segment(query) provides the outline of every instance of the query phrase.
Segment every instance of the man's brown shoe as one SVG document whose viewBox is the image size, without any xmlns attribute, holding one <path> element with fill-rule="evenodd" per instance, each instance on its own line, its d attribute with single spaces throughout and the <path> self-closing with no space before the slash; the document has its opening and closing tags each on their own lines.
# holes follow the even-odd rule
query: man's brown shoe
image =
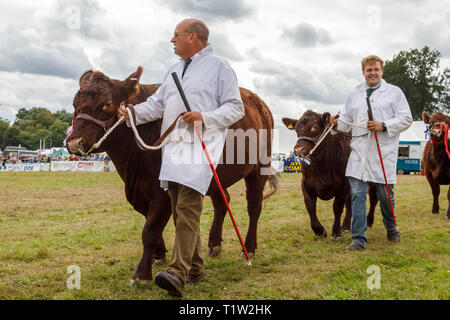
<svg viewBox="0 0 450 320">
<path fill-rule="evenodd" d="M 183 295 L 184 282 L 175 274 L 169 271 L 170 272 L 158 272 L 155 278 L 155 283 L 161 288 L 167 290 L 168 294 L 173 296 L 182 297 Z"/>
<path fill-rule="evenodd" d="M 187 285 L 188 284 L 196 283 L 202 280 L 205 276 L 205 275 L 203 272 L 197 275 L 189 275 L 189 277 L 187 281 Z"/>
</svg>

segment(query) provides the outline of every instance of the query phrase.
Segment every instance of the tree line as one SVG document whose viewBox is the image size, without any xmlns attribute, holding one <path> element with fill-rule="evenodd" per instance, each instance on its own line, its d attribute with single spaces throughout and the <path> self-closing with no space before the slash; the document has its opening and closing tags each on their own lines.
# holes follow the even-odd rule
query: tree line
<svg viewBox="0 0 450 320">
<path fill-rule="evenodd" d="M 405 94 L 411 109 L 413 120 L 421 120 L 421 115 L 424 110 L 429 113 L 440 112 L 449 114 L 450 108 L 450 67 L 440 69 L 440 61 L 441 55 L 438 50 L 432 50 L 426 46 L 421 49 L 402 50 L 390 60 L 385 61 L 383 78 L 389 83 L 400 87 Z M 39 107 L 29 109 L 21 108 L 18 112 L 15 120 L 12 124 L 8 121 L 0 118 L 0 148 L 3 149 L 7 146 L 16 146 L 21 145 L 31 150 L 37 150 L 40 146 L 40 139 L 45 140 L 45 147 L 55 146 L 62 147 L 66 134 L 66 130 L 71 125 L 73 114 L 63 110 L 52 113 L 47 109 Z"/>
<path fill-rule="evenodd" d="M 408 51 L 401 51 L 390 60 L 387 60 L 384 67 L 383 78 L 389 83 L 400 87 L 404 93 L 408 101 L 411 111 L 414 120 L 422 120 L 422 111 L 426 111 L 429 113 L 441 112 L 449 114 L 450 108 L 450 68 L 448 67 L 441 69 L 440 64 L 441 53 L 437 50 L 432 50 L 426 46 L 420 50 L 418 49 L 412 49 Z"/>
<path fill-rule="evenodd" d="M 40 146 L 40 140 L 45 141 L 45 148 L 56 147 L 62 147 L 66 134 L 67 129 L 72 123 L 73 114 L 63 110 L 52 113 L 48 109 L 40 107 L 34 107 L 30 109 L 22 108 L 18 110 L 15 121 L 11 123 L 7 120 L 0 118 L 0 147 L 3 151 L 6 146 L 16 146 L 20 145 L 30 150 L 37 150 Z"/>
</svg>

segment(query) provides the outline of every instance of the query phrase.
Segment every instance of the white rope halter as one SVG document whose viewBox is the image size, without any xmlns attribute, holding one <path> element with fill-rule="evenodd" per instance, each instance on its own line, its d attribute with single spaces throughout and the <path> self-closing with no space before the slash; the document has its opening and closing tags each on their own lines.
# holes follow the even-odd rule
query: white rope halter
<svg viewBox="0 0 450 320">
<path fill-rule="evenodd" d="M 181 137 L 183 142 L 188 143 L 193 143 L 193 140 L 189 140 L 185 138 L 186 130 L 183 131 L 183 135 L 179 133 L 179 127 L 182 116 L 180 115 L 176 121 L 175 129 L 162 141 L 160 145 L 156 146 L 150 146 L 145 143 L 140 136 L 138 132 L 130 109 L 127 108 L 128 117 L 134 134 L 137 140 L 142 147 L 147 150 L 153 150 L 151 151 L 159 150 L 172 141 L 179 142 Z M 121 123 L 125 121 L 125 116 L 122 116 L 111 128 L 107 130 L 103 136 L 99 141 L 95 143 L 87 153 L 88 156 L 93 150 L 98 149 L 101 145 L 106 139 Z"/>
</svg>

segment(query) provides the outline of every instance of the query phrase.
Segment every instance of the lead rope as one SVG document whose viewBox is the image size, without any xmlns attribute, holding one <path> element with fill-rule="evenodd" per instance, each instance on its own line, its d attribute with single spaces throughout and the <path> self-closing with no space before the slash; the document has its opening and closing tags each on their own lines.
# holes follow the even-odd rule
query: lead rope
<svg viewBox="0 0 450 320">
<path fill-rule="evenodd" d="M 318 140 L 314 147 L 308 154 L 305 158 L 310 161 L 312 160 L 310 158 L 315 150 L 321 143 L 329 133 L 333 127 L 334 126 L 330 126 L 321 136 Z"/>
<path fill-rule="evenodd" d="M 100 147 L 101 145 L 112 132 L 113 130 L 114 132 L 115 128 L 123 122 L 125 117 L 123 116 L 109 129 L 108 129 L 100 140 L 92 146 L 90 150 L 85 154 L 88 155 L 94 150 Z"/>
<path fill-rule="evenodd" d="M 365 160 L 362 170 L 362 172 L 363 176 L 366 171 L 366 169 L 368 162 L 369 143 L 370 142 L 371 132 L 367 127 L 367 123 L 364 125 L 359 125 L 348 122 L 339 118 L 340 119 L 336 119 L 350 126 L 368 130 L 367 147 L 366 151 Z M 362 177 L 361 177 L 363 181 L 367 181 Z"/>
<path fill-rule="evenodd" d="M 162 141 L 160 145 L 156 146 L 149 146 L 143 141 L 138 132 L 132 116 L 131 110 L 128 107 L 127 110 L 131 126 L 137 140 L 144 149 L 149 150 L 158 150 L 165 146 L 171 141 L 179 141 L 180 134 L 178 135 L 179 124 L 182 118 L 181 114 L 177 119 L 175 127 L 171 134 L 170 134 Z M 119 125 L 125 121 L 125 116 L 122 116 L 111 128 L 107 130 L 103 136 L 98 142 L 94 144 L 86 154 L 89 155 L 93 150 L 98 149 L 101 145 L 106 139 Z M 192 141 L 186 141 L 183 135 L 183 141 L 187 143 L 192 143 Z"/>
<path fill-rule="evenodd" d="M 310 157 L 316 149 L 329 133 L 333 128 L 333 126 L 330 126 L 321 136 L 318 140 L 314 147 L 308 154 L 305 158 L 310 161 L 311 161 Z M 342 122 L 351 126 L 358 127 L 363 129 L 367 129 L 367 124 L 366 126 L 358 125 L 344 121 L 339 118 L 338 121 L 342 121 Z M 369 138 L 370 136 L 370 130 L 369 132 Z"/>
<path fill-rule="evenodd" d="M 166 145 L 172 140 L 172 135 L 175 141 L 177 141 L 177 135 L 180 122 L 182 118 L 181 114 L 177 119 L 175 127 L 171 134 L 166 137 L 161 143 L 161 144 L 155 147 L 154 146 L 150 146 L 146 144 L 145 143 L 140 136 L 138 132 L 130 109 L 128 107 L 127 110 L 131 126 L 136 138 L 142 147 L 147 150 L 158 150 L 165 146 Z"/>
<path fill-rule="evenodd" d="M 310 158 L 315 150 L 325 138 L 329 133 L 333 127 L 334 126 L 330 126 L 326 132 L 320 137 L 318 141 L 314 147 L 308 154 L 305 158 L 307 161 L 311 162 L 311 158 Z M 368 130 L 368 137 L 367 139 L 368 143 L 367 145 L 369 146 L 369 140 L 371 135 L 371 131 L 367 129 L 367 123 L 365 126 L 361 125 L 354 124 L 346 121 L 339 118 L 337 120 L 342 122 L 348 125 L 359 128 Z M 367 155 L 368 155 L 369 148 L 368 146 L 366 150 L 365 162 L 363 166 L 363 170 L 362 171 L 364 176 L 364 173 L 368 163 L 368 159 Z M 362 176 L 362 180 L 365 181 L 365 180 Z"/>
</svg>

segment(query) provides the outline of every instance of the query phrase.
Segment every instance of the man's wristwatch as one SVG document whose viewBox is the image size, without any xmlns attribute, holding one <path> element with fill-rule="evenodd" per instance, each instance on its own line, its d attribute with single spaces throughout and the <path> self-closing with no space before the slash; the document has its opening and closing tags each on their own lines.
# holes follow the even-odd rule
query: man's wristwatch
<svg viewBox="0 0 450 320">
<path fill-rule="evenodd" d="M 383 130 L 381 131 L 386 132 L 387 131 L 387 127 L 385 123 L 383 121 L 382 124 Z"/>
</svg>

